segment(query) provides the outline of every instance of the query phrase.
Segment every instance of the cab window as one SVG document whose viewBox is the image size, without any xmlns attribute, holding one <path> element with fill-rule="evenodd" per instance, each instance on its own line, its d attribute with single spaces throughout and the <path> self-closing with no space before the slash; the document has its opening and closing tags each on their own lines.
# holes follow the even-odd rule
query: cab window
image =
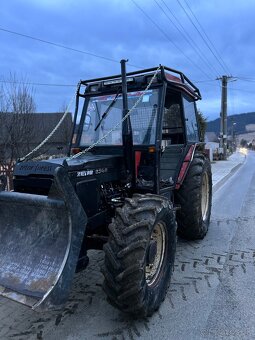
<svg viewBox="0 0 255 340">
<path fill-rule="evenodd" d="M 199 137 L 197 121 L 196 116 L 195 102 L 191 99 L 186 96 L 183 96 L 183 102 L 185 117 L 186 126 L 187 140 L 191 142 L 197 142 L 199 141 Z"/>
<path fill-rule="evenodd" d="M 171 144 L 184 144 L 184 131 L 182 117 L 182 102 L 181 95 L 172 91 L 167 91 L 163 115 L 162 138 L 162 143 L 164 147 Z"/>
</svg>

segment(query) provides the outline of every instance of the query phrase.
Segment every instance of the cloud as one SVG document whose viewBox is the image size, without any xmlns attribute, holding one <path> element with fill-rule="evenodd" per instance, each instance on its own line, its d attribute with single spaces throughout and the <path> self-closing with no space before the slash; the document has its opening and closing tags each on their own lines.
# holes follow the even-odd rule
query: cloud
<svg viewBox="0 0 255 340">
<path fill-rule="evenodd" d="M 70 51 L 0 31 L 1 44 L 0 67 L 0 76 L 7 76 L 10 71 L 27 76 L 31 82 L 43 83 L 76 84 L 81 78 L 98 77 L 118 73 L 120 70 L 119 59 L 128 58 L 130 64 L 145 67 L 155 66 L 160 63 L 181 70 L 193 81 L 213 80 L 217 77 L 229 71 L 234 76 L 255 77 L 253 72 L 255 53 L 255 48 L 253 43 L 255 2 L 250 0 L 241 2 L 236 0 L 187 1 L 226 65 L 227 71 L 223 68 L 205 44 L 185 13 L 176 1 L 166 2 L 178 20 L 175 24 L 181 23 L 186 31 L 186 38 L 190 35 L 207 61 L 203 61 L 195 49 L 188 44 L 184 37 L 180 34 L 154 1 L 135 0 L 138 4 L 160 28 L 161 32 L 134 4 L 131 0 L 120 1 L 114 0 L 105 1 L 101 0 L 88 1 L 80 0 L 73 1 L 47 0 L 31 1 L 12 0 L 1 4 L 1 27 L 89 52 L 113 59 L 117 62 L 112 62 L 84 54 Z M 56 111 L 69 97 L 74 89 L 45 87 L 36 87 L 37 106 L 39 111 Z M 197 82 L 204 99 L 199 105 L 206 116 L 215 117 L 220 112 L 220 90 L 215 80 L 209 83 Z M 253 91 L 254 84 L 240 81 L 238 85 L 239 90 L 232 91 L 229 100 L 235 101 L 236 113 L 253 110 L 252 95 L 246 90 Z M 157 0 L 170 18 L 174 19 L 161 0 Z M 130 71 L 135 67 L 128 67 Z M 184 7 L 186 2 L 181 1 Z"/>
</svg>

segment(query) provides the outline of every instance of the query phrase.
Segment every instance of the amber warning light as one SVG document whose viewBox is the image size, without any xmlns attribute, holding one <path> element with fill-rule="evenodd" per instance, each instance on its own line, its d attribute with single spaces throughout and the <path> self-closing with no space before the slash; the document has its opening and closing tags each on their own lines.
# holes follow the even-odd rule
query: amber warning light
<svg viewBox="0 0 255 340">
<path fill-rule="evenodd" d="M 79 154 L 77 153 L 81 152 L 81 149 L 76 147 L 77 148 L 72 148 L 71 151 L 72 155 Z"/>
</svg>

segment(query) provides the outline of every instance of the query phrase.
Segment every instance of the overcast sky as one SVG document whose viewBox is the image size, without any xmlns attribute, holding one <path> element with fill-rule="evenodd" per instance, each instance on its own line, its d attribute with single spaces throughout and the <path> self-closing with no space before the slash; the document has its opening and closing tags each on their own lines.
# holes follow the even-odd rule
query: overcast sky
<svg viewBox="0 0 255 340">
<path fill-rule="evenodd" d="M 221 88 L 216 78 L 226 74 L 238 79 L 229 83 L 228 115 L 255 111 L 254 97 L 255 87 L 255 23 L 255 0 L 249 0 L 170 0 L 35 0 L 10 0 L 1 2 L 0 41 L 1 45 L 0 62 L 0 78 L 2 82 L 8 80 L 10 73 L 15 74 L 18 80 L 24 79 L 32 83 L 68 85 L 75 85 L 79 80 L 119 73 L 120 69 L 119 59 L 128 58 L 131 65 L 144 68 L 156 66 L 160 63 L 183 72 L 200 88 L 203 99 L 198 102 L 198 106 L 209 120 L 219 117 Z M 35 99 L 38 112 L 56 112 L 69 102 L 75 90 L 73 86 L 43 86 L 33 85 Z M 3 31 L 7 30 L 83 51 L 91 54 L 76 52 Z M 134 66 L 128 66 L 129 71 L 137 70 Z M 105 59 L 94 56 L 92 54 L 110 59 Z"/>
</svg>

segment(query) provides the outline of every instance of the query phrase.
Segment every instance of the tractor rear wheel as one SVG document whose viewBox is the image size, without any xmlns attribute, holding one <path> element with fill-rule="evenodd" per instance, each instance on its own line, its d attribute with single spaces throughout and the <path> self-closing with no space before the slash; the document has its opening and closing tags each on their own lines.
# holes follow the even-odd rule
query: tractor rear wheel
<svg viewBox="0 0 255 340">
<path fill-rule="evenodd" d="M 131 199 L 126 199 L 124 206 L 116 210 L 116 214 L 115 218 L 109 227 L 110 234 L 108 243 L 104 246 L 105 256 L 105 262 L 103 268 L 103 273 L 105 277 L 104 288 L 110 303 L 122 311 L 126 312 L 137 317 L 150 316 L 157 310 L 164 299 L 169 285 L 174 262 L 176 243 L 176 227 L 175 214 L 172 204 L 166 199 L 160 196 L 148 194 L 144 195 L 135 194 Z"/>
<path fill-rule="evenodd" d="M 180 189 L 176 191 L 175 198 L 176 203 L 180 204 L 181 208 L 176 215 L 178 227 L 177 232 L 180 237 L 191 240 L 202 239 L 207 233 L 210 221 L 212 198 L 212 178 L 210 162 L 203 154 L 196 153 L 190 165 L 188 172 Z"/>
</svg>

